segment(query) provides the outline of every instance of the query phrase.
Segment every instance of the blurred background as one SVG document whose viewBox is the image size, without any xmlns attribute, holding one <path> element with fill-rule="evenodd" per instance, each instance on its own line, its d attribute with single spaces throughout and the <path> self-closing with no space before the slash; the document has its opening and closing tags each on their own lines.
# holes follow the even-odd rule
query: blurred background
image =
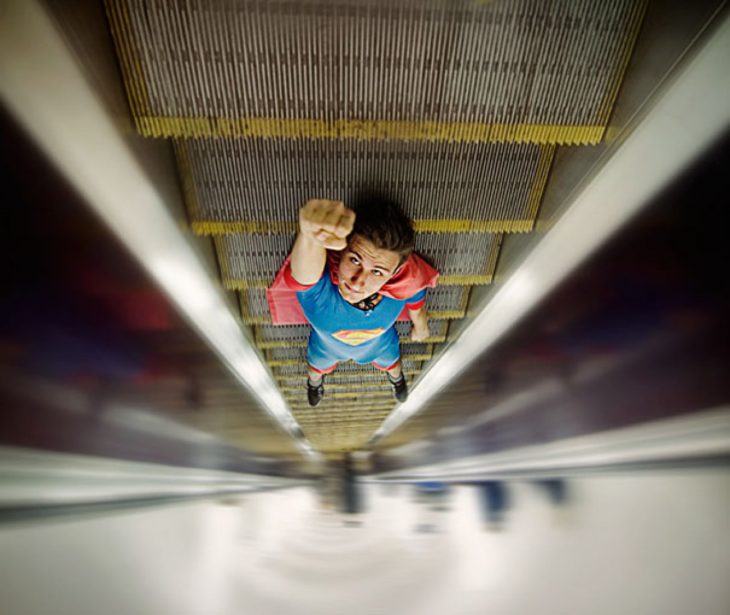
<svg viewBox="0 0 730 615">
<path fill-rule="evenodd" d="M 726 2 L 657 0 L 493 1 L 390 0 L 219 2 L 0 0 L 0 110 L 3 186 L 0 307 L 0 587 L 3 614 L 419 613 L 724 614 L 730 609 L 730 293 L 727 223 L 730 105 L 730 27 Z M 315 409 L 307 405 L 304 360 L 308 326 L 273 324 L 265 292 L 292 245 L 299 207 L 310 197 L 350 200 L 365 184 L 392 194 L 415 221 L 418 251 L 441 271 L 440 286 L 428 294 L 432 336 L 424 343 L 409 343 L 407 320 L 397 324 L 411 397 L 397 405 L 381 373 L 348 362 L 327 380 L 325 401 Z"/>
</svg>

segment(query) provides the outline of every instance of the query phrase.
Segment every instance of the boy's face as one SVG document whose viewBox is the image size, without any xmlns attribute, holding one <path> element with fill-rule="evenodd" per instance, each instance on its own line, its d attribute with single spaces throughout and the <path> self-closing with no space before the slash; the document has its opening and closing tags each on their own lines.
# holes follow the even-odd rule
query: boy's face
<svg viewBox="0 0 730 615">
<path fill-rule="evenodd" d="M 343 251 L 339 267 L 338 278 L 339 278 L 338 289 L 343 298 L 350 303 L 356 303 L 379 291 L 382 287 L 396 272 L 399 266 L 400 257 L 398 253 L 388 250 L 378 248 L 370 241 L 358 235 L 353 235 L 350 240 L 347 248 Z"/>
</svg>

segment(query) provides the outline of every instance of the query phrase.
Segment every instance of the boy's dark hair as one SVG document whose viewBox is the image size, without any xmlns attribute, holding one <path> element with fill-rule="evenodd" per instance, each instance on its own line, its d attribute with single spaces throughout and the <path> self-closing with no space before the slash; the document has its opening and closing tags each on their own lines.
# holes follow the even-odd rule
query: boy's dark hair
<svg viewBox="0 0 730 615">
<path fill-rule="evenodd" d="M 363 193 L 356 198 L 353 204 L 356 217 L 352 234 L 357 234 L 370 241 L 378 248 L 395 252 L 400 255 L 399 266 L 405 262 L 414 250 L 415 236 L 411 220 L 403 211 L 400 205 L 393 200 L 381 194 L 375 193 Z"/>
</svg>

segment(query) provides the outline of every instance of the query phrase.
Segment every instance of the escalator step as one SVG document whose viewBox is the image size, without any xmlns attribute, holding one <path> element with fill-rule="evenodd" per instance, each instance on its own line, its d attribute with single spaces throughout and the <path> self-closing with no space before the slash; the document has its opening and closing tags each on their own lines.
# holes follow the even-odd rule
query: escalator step
<svg viewBox="0 0 730 615">
<path fill-rule="evenodd" d="M 600 141 L 646 5 L 635 0 L 551 2 L 468 2 L 369 0 L 347 3 L 273 1 L 217 3 L 195 0 L 184 3 L 134 0 L 106 0 L 108 13 L 133 112 L 142 135 L 157 137 L 249 136 L 264 137 L 513 141 L 570 144 L 594 144 Z"/>
</svg>

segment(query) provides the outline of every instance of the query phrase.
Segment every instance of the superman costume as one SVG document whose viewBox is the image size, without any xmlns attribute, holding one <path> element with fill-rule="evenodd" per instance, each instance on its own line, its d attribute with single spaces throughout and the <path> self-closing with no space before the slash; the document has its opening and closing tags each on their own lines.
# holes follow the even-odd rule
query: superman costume
<svg viewBox="0 0 730 615">
<path fill-rule="evenodd" d="M 398 318 L 407 315 L 407 310 L 417 310 L 425 304 L 426 288 L 436 286 L 438 273 L 418 256 L 412 255 L 395 276 L 388 281 L 379 292 L 384 297 L 372 310 L 364 311 L 345 301 L 340 294 L 337 285 L 337 270 L 340 252 L 329 252 L 327 264 L 318 282 L 312 285 L 302 285 L 292 277 L 288 258 L 267 294 L 272 314 L 272 320 L 277 324 L 291 324 L 305 321 L 312 326 L 306 357 L 310 366 L 321 373 L 329 373 L 335 369 L 339 361 L 352 360 L 361 364 L 372 363 L 380 369 L 391 369 L 400 358 L 400 346 L 394 324 Z M 292 305 L 292 294 L 295 298 L 296 306 Z M 282 323 L 282 313 L 286 317 Z"/>
</svg>

